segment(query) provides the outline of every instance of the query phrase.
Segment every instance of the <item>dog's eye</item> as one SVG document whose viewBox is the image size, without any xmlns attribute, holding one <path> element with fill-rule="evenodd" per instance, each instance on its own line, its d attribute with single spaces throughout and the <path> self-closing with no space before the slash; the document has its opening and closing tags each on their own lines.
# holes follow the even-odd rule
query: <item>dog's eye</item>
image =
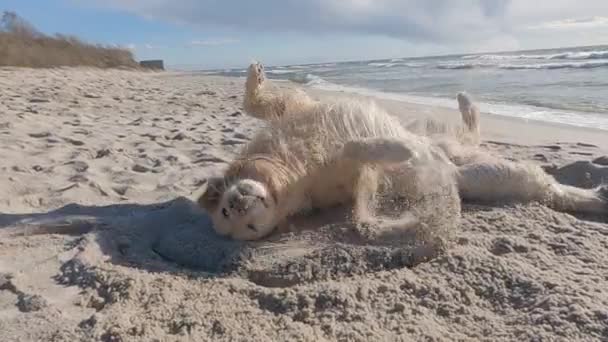
<svg viewBox="0 0 608 342">
<path fill-rule="evenodd" d="M 223 208 L 222 211 L 223 216 L 226 218 L 230 217 L 229 216 L 228 212 L 226 208 Z"/>
<path fill-rule="evenodd" d="M 257 228 L 252 224 L 248 224 L 247 227 L 247 228 L 257 232 Z"/>
</svg>

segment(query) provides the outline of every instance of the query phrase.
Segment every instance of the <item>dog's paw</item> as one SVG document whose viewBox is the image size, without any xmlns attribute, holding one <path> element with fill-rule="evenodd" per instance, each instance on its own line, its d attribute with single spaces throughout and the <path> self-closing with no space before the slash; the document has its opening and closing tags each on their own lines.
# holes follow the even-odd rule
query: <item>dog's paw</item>
<svg viewBox="0 0 608 342">
<path fill-rule="evenodd" d="M 461 92 L 457 94 L 457 100 L 460 106 L 463 107 L 471 107 L 473 104 L 473 102 L 470 96 L 465 92 Z"/>
</svg>

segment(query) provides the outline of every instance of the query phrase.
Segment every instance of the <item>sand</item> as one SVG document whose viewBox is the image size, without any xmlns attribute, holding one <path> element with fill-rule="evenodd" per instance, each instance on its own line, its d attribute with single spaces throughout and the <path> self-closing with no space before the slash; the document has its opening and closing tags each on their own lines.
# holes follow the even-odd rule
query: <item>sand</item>
<svg viewBox="0 0 608 342">
<path fill-rule="evenodd" d="M 325 213 L 293 221 L 306 231 L 271 237 L 268 242 L 242 243 L 215 236 L 208 217 L 193 202 L 208 176 L 220 173 L 233 156 L 263 123 L 242 113 L 243 79 L 172 73 L 152 73 L 82 69 L 35 70 L 0 68 L 0 156 L 2 163 L 0 210 L 0 329 L 1 341 L 414 341 L 486 340 L 491 341 L 608 341 L 608 225 L 605 218 L 578 217 L 553 211 L 539 204 L 492 207 L 464 204 L 462 218 L 444 249 L 417 249 L 397 241 L 366 238 L 359 228 L 344 223 L 342 213 Z M 608 132 L 482 115 L 483 148 L 511 159 L 537 162 L 563 183 L 592 188 L 608 179 Z M 421 106 L 392 101 L 380 102 L 405 122 L 428 115 L 445 120 L 459 119 L 456 110 Z M 309 90 L 315 97 L 349 95 Z"/>
</svg>

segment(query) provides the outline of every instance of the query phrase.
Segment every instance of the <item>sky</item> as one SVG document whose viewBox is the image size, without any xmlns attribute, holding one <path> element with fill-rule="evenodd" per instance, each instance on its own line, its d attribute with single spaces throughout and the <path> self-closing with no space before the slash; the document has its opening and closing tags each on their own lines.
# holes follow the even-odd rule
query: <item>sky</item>
<svg viewBox="0 0 608 342">
<path fill-rule="evenodd" d="M 278 65 L 425 56 L 432 55 L 500 51 L 608 44 L 608 0 L 238 0 L 0 0 L 0 10 L 15 11 L 41 31 L 50 34 L 58 33 L 73 34 L 89 42 L 116 45 L 131 49 L 138 59 L 163 59 L 168 67 L 209 69 L 222 68 L 242 68 L 255 59 L 269 65 Z"/>
</svg>

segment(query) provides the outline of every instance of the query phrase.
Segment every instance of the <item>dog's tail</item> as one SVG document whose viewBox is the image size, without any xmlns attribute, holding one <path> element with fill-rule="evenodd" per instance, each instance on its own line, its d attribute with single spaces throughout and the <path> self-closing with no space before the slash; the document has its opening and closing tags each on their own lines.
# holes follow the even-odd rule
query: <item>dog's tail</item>
<svg viewBox="0 0 608 342">
<path fill-rule="evenodd" d="M 478 142 L 480 138 L 480 114 L 479 109 L 473 102 L 470 96 L 465 92 L 461 92 L 457 94 L 457 98 L 463 122 L 465 125 L 469 136 L 474 139 L 474 141 Z"/>
</svg>

